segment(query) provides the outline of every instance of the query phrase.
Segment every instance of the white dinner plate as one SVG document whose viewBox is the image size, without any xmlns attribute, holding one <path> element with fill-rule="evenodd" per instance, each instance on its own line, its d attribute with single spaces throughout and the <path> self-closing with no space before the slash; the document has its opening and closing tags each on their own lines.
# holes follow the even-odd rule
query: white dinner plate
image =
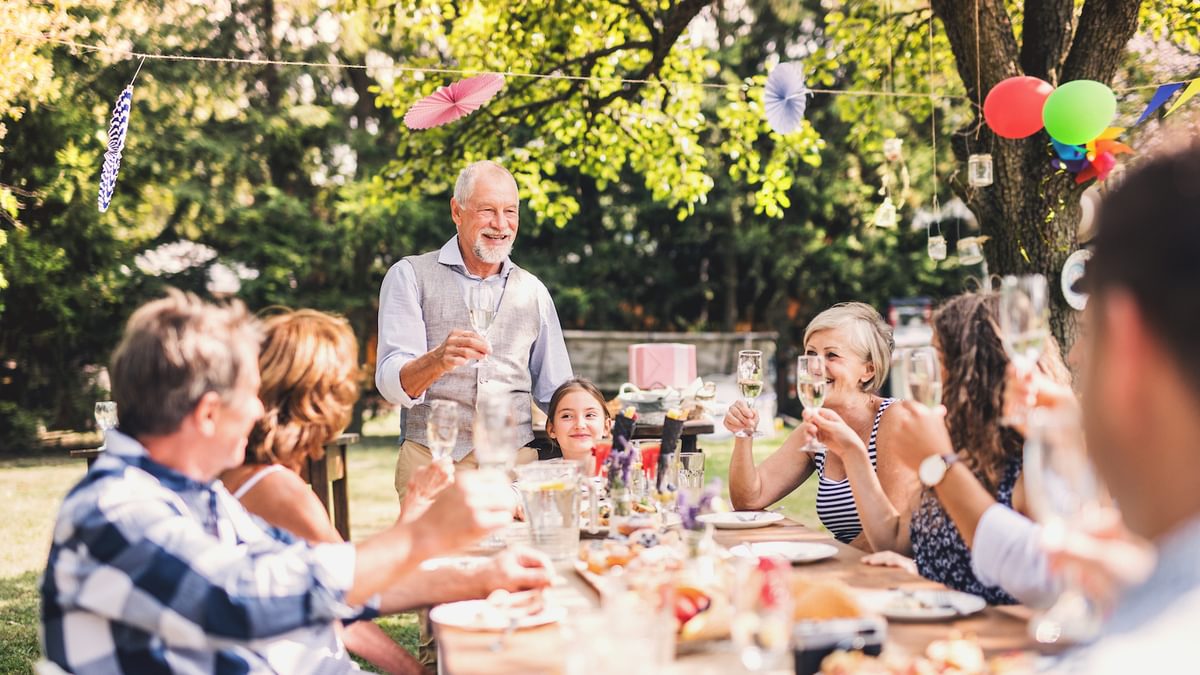
<svg viewBox="0 0 1200 675">
<path fill-rule="evenodd" d="M 697 518 L 700 522 L 713 524 L 717 529 L 748 529 L 764 527 L 783 520 L 785 516 L 774 512 L 752 511 L 736 511 L 732 512 L 703 514 Z"/>
<path fill-rule="evenodd" d="M 781 557 L 794 564 L 801 563 L 808 563 L 831 558 L 837 555 L 838 549 L 828 544 L 813 542 L 798 542 L 774 541 L 772 542 L 748 542 L 737 545 L 729 550 L 735 555 L 744 556 L 776 556 Z"/>
<path fill-rule="evenodd" d="M 938 621 L 955 619 L 971 615 L 983 610 L 988 605 L 984 599 L 974 595 L 951 590 L 884 590 L 880 591 L 860 591 L 857 596 L 867 608 L 893 620 L 902 621 Z"/>
<path fill-rule="evenodd" d="M 439 605 L 430 610 L 430 620 L 441 625 L 475 631 L 505 631 L 508 627 L 507 614 L 485 600 L 470 600 Z M 520 617 L 515 627 L 519 629 L 545 625 L 563 620 L 566 616 L 566 609 L 560 605 L 546 605 L 540 612 Z"/>
</svg>

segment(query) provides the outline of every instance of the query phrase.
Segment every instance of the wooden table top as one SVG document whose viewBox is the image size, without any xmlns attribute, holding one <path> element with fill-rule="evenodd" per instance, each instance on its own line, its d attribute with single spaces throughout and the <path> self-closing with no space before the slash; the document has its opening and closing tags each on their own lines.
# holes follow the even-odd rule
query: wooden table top
<svg viewBox="0 0 1200 675">
<path fill-rule="evenodd" d="M 565 672 L 565 656 L 571 647 L 564 638 L 561 626 L 551 625 L 515 632 L 507 641 L 503 651 L 492 651 L 498 634 L 439 627 L 435 631 L 440 644 L 441 672 L 452 675 L 542 673 L 558 675 Z M 798 573 L 821 579 L 837 579 L 856 589 L 944 588 L 940 585 L 899 569 L 868 566 L 861 563 L 864 552 L 838 542 L 829 535 L 791 521 L 776 525 L 752 530 L 717 530 L 716 541 L 725 546 L 750 541 L 811 541 L 831 544 L 839 550 L 834 558 L 794 567 Z M 931 641 L 948 637 L 952 630 L 974 636 L 988 656 L 1019 650 L 1030 650 L 1039 647 L 1027 634 L 1027 623 L 1031 614 L 1026 607 L 990 607 L 973 616 L 950 622 L 913 623 L 889 622 L 886 651 L 921 655 Z M 713 650 L 680 656 L 663 672 L 696 675 L 742 672 L 743 668 L 729 643 L 715 643 Z M 573 572 L 548 591 L 548 601 L 565 605 L 569 611 L 590 610 L 599 604 L 594 590 Z M 790 655 L 781 661 L 775 673 L 793 673 Z"/>
</svg>

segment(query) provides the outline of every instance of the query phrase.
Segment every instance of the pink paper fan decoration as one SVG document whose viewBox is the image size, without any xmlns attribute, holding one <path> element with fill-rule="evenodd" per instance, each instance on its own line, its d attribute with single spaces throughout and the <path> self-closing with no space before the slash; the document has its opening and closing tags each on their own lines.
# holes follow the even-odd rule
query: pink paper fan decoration
<svg viewBox="0 0 1200 675">
<path fill-rule="evenodd" d="M 411 129 L 426 129 L 442 125 L 458 119 L 474 111 L 492 98 L 505 85 L 503 76 L 489 73 L 468 78 L 443 87 L 417 102 L 408 110 L 404 117 L 405 125 Z"/>
</svg>

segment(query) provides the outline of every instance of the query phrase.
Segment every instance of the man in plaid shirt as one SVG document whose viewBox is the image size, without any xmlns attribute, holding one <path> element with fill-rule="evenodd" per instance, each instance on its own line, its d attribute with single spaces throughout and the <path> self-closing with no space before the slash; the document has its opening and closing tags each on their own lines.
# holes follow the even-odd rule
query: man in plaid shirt
<svg viewBox="0 0 1200 675">
<path fill-rule="evenodd" d="M 396 525 L 361 543 L 308 545 L 251 517 L 215 478 L 222 470 L 242 464 L 247 434 L 264 409 L 257 397 L 259 326 L 240 304 L 219 308 L 177 291 L 134 312 L 113 358 L 111 376 L 122 432 L 109 432 L 108 450 L 68 495 L 59 514 L 41 590 L 44 655 L 52 665 L 73 673 L 234 672 L 336 673 L 356 670 L 336 632 L 340 621 L 400 608 L 396 597 L 412 600 L 412 590 L 392 596 L 398 583 L 429 557 L 472 543 L 512 519 L 512 493 L 502 479 L 463 474 L 417 520 Z"/>
</svg>

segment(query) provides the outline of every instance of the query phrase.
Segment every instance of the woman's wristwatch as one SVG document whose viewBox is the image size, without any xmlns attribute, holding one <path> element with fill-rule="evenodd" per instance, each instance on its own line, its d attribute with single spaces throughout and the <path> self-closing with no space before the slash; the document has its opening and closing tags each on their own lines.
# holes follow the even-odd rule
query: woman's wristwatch
<svg viewBox="0 0 1200 675">
<path fill-rule="evenodd" d="M 960 459 L 955 453 L 948 453 L 943 455 L 932 455 L 924 459 L 918 467 L 918 478 L 925 487 L 932 488 L 940 484 L 943 480 L 950 467 Z"/>
</svg>

